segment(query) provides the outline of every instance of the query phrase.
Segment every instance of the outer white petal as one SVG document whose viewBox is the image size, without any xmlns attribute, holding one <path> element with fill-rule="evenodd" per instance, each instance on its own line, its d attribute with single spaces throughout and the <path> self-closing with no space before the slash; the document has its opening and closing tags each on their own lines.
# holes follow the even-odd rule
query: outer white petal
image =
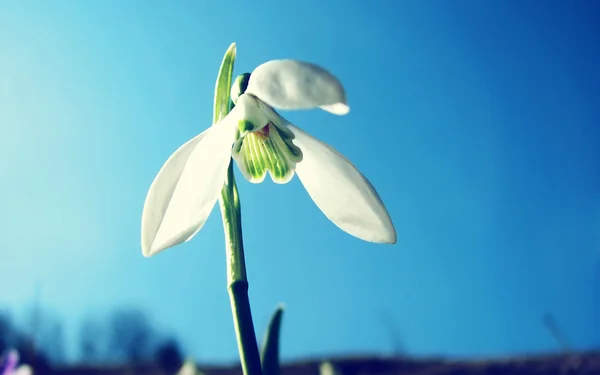
<svg viewBox="0 0 600 375">
<path fill-rule="evenodd" d="M 272 60 L 257 67 L 251 74 L 246 92 L 256 96 L 272 107 L 283 109 L 308 109 L 318 107 L 329 112 L 339 115 L 346 115 L 349 111 L 344 88 L 337 78 L 324 69 L 314 64 L 293 60 Z"/>
<path fill-rule="evenodd" d="M 296 165 L 296 173 L 312 199 L 323 213 L 342 230 L 356 237 L 370 242 L 383 243 L 395 243 L 397 238 L 395 230 L 388 213 L 375 189 L 367 179 L 358 171 L 354 165 L 330 146 L 316 139 L 294 125 L 286 125 L 295 135 L 294 143 L 302 150 L 303 160 Z"/>
<path fill-rule="evenodd" d="M 183 145 L 170 156 L 157 175 L 150 188 L 143 208 L 141 238 L 143 256 L 148 257 L 168 248 L 189 240 L 201 229 L 213 208 L 223 186 L 231 156 L 231 148 L 235 135 L 235 123 L 233 116 L 227 116 L 223 121 L 209 128 Z"/>
</svg>

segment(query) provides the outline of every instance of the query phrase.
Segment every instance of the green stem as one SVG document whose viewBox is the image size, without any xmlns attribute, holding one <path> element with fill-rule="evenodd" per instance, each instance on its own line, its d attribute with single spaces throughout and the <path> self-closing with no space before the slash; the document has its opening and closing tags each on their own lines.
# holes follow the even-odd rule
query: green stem
<svg viewBox="0 0 600 375">
<path fill-rule="evenodd" d="M 261 375 L 262 373 L 260 357 L 251 312 L 248 294 L 248 284 L 245 263 L 242 233 L 240 203 L 233 173 L 233 163 L 230 162 L 226 181 L 221 193 L 220 206 L 223 218 L 226 244 L 227 274 L 227 282 L 235 329 L 242 368 L 245 375 Z"/>
<path fill-rule="evenodd" d="M 245 375 L 262 375 L 261 364 L 252 317 L 248 295 L 248 284 L 245 263 L 242 234 L 240 202 L 233 172 L 233 162 L 230 161 L 225 182 L 219 200 L 225 232 L 227 271 L 227 282 L 235 329 L 242 368 Z M 213 123 L 216 123 L 225 118 L 232 108 L 230 97 L 233 67 L 236 55 L 236 46 L 233 42 L 226 52 L 220 68 L 215 88 Z"/>
</svg>

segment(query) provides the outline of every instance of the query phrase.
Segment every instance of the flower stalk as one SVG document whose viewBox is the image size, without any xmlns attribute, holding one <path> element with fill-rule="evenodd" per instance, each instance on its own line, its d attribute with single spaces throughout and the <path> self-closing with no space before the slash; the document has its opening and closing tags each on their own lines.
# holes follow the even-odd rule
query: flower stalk
<svg viewBox="0 0 600 375">
<path fill-rule="evenodd" d="M 245 375 L 262 375 L 261 363 L 250 306 L 248 294 L 248 283 L 245 262 L 242 232 L 240 202 L 233 172 L 233 161 L 230 161 L 219 201 L 222 216 L 225 235 L 227 274 L 227 283 L 242 369 Z M 231 109 L 230 92 L 236 49 L 235 44 L 231 44 L 225 55 L 219 73 L 215 89 L 215 95 L 213 123 L 217 123 L 227 115 Z"/>
</svg>

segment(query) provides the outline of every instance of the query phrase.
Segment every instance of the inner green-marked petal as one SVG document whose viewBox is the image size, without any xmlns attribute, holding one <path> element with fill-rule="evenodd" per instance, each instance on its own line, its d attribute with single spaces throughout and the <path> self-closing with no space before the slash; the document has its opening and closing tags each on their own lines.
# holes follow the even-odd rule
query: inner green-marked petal
<svg viewBox="0 0 600 375">
<path fill-rule="evenodd" d="M 287 136 L 282 138 L 279 128 L 271 123 L 259 131 L 248 133 L 237 141 L 242 143 L 234 146 L 232 155 L 245 178 L 252 183 L 259 183 L 263 181 L 268 171 L 273 181 L 281 184 L 289 182 L 294 174 L 296 164 L 302 160 L 302 153 L 300 149 L 294 145 L 291 138 Z"/>
</svg>

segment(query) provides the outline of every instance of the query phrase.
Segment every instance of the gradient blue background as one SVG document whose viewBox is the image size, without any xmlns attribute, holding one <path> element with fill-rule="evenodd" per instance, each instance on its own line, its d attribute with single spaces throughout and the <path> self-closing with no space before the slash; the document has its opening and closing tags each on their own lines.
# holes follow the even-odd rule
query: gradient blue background
<svg viewBox="0 0 600 375">
<path fill-rule="evenodd" d="M 140 217 L 147 189 L 164 161 L 180 145 L 211 124 L 214 81 L 224 52 L 233 40 L 238 44 L 237 75 L 273 58 L 294 58 L 318 63 L 336 74 L 345 85 L 352 112 L 340 118 L 321 111 L 283 112 L 287 118 L 348 156 L 376 186 L 398 230 L 398 243 L 392 247 L 363 242 L 342 232 L 324 217 L 295 178 L 289 185 L 252 185 L 239 178 L 252 305 L 260 337 L 276 304 L 286 302 L 282 349 L 284 359 L 318 355 L 391 351 L 390 320 L 396 327 L 408 353 L 418 355 L 479 356 L 559 350 L 540 318 L 551 311 L 576 349 L 600 346 L 600 279 L 596 265 L 600 258 L 600 95 L 598 1 L 537 1 L 276 1 L 34 1 L 0 0 L 0 305 L 22 312 L 30 306 L 39 284 L 40 303 L 65 318 L 68 338 L 73 339 L 83 317 L 122 305 L 145 307 L 157 324 L 178 333 L 189 353 L 204 361 L 232 361 L 238 358 L 225 280 L 224 240 L 217 208 L 194 240 L 146 260 L 140 250 Z M 70 346 L 70 358 L 76 359 L 74 340 Z"/>
</svg>

